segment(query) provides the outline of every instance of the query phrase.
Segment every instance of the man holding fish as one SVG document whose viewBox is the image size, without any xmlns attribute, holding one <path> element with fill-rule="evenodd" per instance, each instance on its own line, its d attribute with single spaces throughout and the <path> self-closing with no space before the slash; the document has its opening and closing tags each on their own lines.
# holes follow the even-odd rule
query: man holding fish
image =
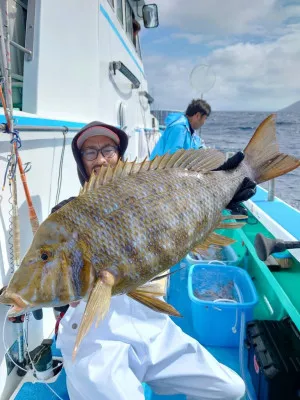
<svg viewBox="0 0 300 400">
<path fill-rule="evenodd" d="M 96 367 L 100 376 L 95 377 L 98 383 L 94 396 L 102 396 L 107 399 L 144 399 L 141 382 L 146 381 L 159 393 L 182 393 L 189 394 L 191 390 L 195 394 L 199 393 L 203 399 L 202 385 L 207 386 L 207 378 L 219 381 L 218 370 L 224 375 L 222 384 L 228 386 L 228 381 L 233 386 L 237 386 L 234 391 L 239 389 L 242 396 L 244 389 L 243 384 L 235 373 L 228 370 L 211 357 L 203 348 L 182 332 L 170 319 L 167 315 L 150 310 L 124 295 L 113 298 L 109 315 L 104 319 L 98 329 L 94 329 L 92 343 L 85 346 L 91 354 L 92 363 L 87 363 Z M 103 165 L 116 165 L 119 158 L 123 156 L 127 147 L 127 136 L 123 131 L 100 124 L 94 128 L 89 126 L 83 128 L 74 139 L 72 147 L 74 156 L 77 163 L 79 178 L 82 184 L 88 179 L 93 170 L 97 171 Z M 62 321 L 57 345 L 61 347 L 63 353 L 71 350 L 78 330 L 73 328 L 81 321 L 85 306 L 83 302 L 75 309 L 70 309 Z M 90 392 L 89 385 L 95 388 L 95 383 L 90 382 L 90 375 L 78 370 L 78 364 L 70 363 L 70 369 L 78 378 L 71 378 L 67 368 L 69 394 L 71 399 L 83 399 L 84 391 Z M 162 364 L 161 371 L 151 371 L 157 369 L 154 365 L 148 366 L 153 351 L 161 353 L 160 359 L 156 363 Z M 190 388 L 189 368 L 196 374 L 194 388 Z M 83 384 L 82 374 L 87 378 L 83 389 L 76 388 L 78 379 Z M 164 344 L 170 340 L 174 341 L 166 352 Z M 216 364 L 217 368 L 208 368 L 204 365 L 208 362 Z M 160 374 L 165 374 L 166 369 L 170 370 L 169 377 L 160 378 Z M 67 202 L 62 202 L 51 211 L 55 211 Z M 176 362 L 170 362 L 177 352 Z M 169 385 L 166 390 L 159 388 L 163 385 Z M 149 359 L 147 363 L 145 357 L 148 352 Z M 112 146 L 115 150 L 110 153 L 104 150 L 112 150 Z M 240 398 L 235 395 L 227 399 Z M 200 371 L 196 372 L 198 362 Z M 99 341 L 103 342 L 100 349 Z M 225 393 L 220 390 L 222 397 Z M 179 379 L 180 383 L 174 384 Z"/>
<path fill-rule="evenodd" d="M 96 121 L 86 126 L 74 137 L 72 148 L 83 190 L 78 197 L 71 199 L 47 218 L 40 227 L 28 252 L 10 282 L 5 293 L 0 296 L 0 302 L 13 305 L 11 316 L 42 307 L 62 306 L 82 299 L 76 308 L 69 308 L 61 322 L 57 343 L 63 354 L 70 400 L 103 399 L 107 400 L 144 399 L 142 382 L 146 382 L 159 394 L 185 393 L 189 399 L 241 399 L 245 390 L 244 383 L 237 374 L 218 362 L 196 341 L 182 332 L 166 314 L 178 316 L 178 312 L 161 299 L 162 293 L 147 283 L 174 265 L 193 249 L 205 248 L 211 244 L 227 245 L 229 239 L 213 232 L 217 227 L 226 225 L 220 213 L 236 195 L 245 178 L 260 183 L 299 167 L 299 160 L 279 153 L 274 134 L 274 119 L 271 115 L 259 127 L 237 164 L 224 171 L 224 156 L 215 149 L 179 151 L 138 164 L 121 162 L 129 140 L 124 132 L 114 127 Z"/>
</svg>

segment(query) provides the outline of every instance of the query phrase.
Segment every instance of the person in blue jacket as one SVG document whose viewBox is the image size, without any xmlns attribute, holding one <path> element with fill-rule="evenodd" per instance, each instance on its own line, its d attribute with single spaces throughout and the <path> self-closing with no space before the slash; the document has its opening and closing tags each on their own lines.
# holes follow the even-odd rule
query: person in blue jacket
<svg viewBox="0 0 300 400">
<path fill-rule="evenodd" d="M 169 120 L 167 127 L 151 153 L 150 158 L 151 159 L 158 155 L 159 156 L 167 153 L 173 153 L 180 149 L 198 149 L 204 147 L 199 136 L 195 134 L 195 130 L 197 130 L 205 123 L 206 119 L 211 113 L 211 107 L 205 100 L 199 99 L 195 99 L 189 104 L 184 115 L 182 114 L 169 115 L 166 120 Z"/>
<path fill-rule="evenodd" d="M 174 113 L 169 115 L 166 119 L 167 127 L 159 140 L 156 144 L 150 155 L 150 161 L 157 156 L 161 156 L 167 153 L 171 154 L 181 149 L 200 149 L 205 147 L 198 136 L 194 132 L 202 126 L 211 112 L 211 107 L 205 100 L 197 99 L 191 102 L 188 106 L 185 114 Z M 247 215 L 247 210 L 240 204 L 252 197 L 256 192 L 256 183 L 249 178 L 245 178 L 240 187 L 237 191 L 232 200 L 226 207 L 233 214 L 243 214 Z M 230 170 L 237 167 L 244 157 L 243 152 L 238 152 L 215 170 Z"/>
</svg>

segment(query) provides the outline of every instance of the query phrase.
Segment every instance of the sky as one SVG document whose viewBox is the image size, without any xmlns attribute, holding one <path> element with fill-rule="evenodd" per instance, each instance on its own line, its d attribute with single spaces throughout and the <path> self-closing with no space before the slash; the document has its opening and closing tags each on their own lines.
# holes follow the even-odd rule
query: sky
<svg viewBox="0 0 300 400">
<path fill-rule="evenodd" d="M 214 110 L 239 111 L 276 111 L 300 100 L 300 0 L 147 0 L 146 3 L 157 3 L 159 12 L 159 27 L 154 29 L 142 29 L 141 36 L 142 54 L 149 92 L 155 100 L 153 108 L 165 109 L 184 110 L 191 99 L 203 96 L 211 105 Z"/>
</svg>

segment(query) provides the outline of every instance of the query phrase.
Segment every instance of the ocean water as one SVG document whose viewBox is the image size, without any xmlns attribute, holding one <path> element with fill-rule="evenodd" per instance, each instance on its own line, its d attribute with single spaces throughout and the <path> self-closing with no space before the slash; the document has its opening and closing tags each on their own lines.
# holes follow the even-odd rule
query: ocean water
<svg viewBox="0 0 300 400">
<path fill-rule="evenodd" d="M 225 151 L 236 151 L 244 149 L 260 122 L 270 114 L 266 112 L 213 112 L 201 130 L 201 136 L 207 145 Z M 276 119 L 276 130 L 280 151 L 300 158 L 300 114 L 279 112 Z M 294 207 L 300 210 L 300 166 L 299 168 L 281 177 L 276 178 L 275 183 L 275 195 Z M 268 188 L 268 183 L 265 183 L 261 186 Z"/>
</svg>

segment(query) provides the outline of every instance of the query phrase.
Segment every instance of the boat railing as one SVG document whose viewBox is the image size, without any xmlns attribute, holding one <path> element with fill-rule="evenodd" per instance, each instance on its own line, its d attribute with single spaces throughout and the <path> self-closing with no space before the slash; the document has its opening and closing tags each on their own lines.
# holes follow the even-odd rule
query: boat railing
<svg viewBox="0 0 300 400">
<path fill-rule="evenodd" d="M 274 201 L 275 197 L 275 179 L 271 179 L 268 184 L 268 201 Z"/>
<path fill-rule="evenodd" d="M 64 131 L 62 132 L 71 131 L 78 131 L 82 128 L 81 127 L 77 127 L 59 126 L 52 126 L 24 125 L 15 125 L 16 130 L 21 131 Z M 0 124 L 0 130 L 4 130 L 6 129 L 6 125 L 4 124 Z"/>
<path fill-rule="evenodd" d="M 27 53 L 27 61 L 31 61 L 32 59 L 32 54 L 33 54 L 32 50 L 30 50 L 11 40 L 10 43 L 12 46 L 21 51 L 25 53 L 26 55 Z"/>
</svg>

